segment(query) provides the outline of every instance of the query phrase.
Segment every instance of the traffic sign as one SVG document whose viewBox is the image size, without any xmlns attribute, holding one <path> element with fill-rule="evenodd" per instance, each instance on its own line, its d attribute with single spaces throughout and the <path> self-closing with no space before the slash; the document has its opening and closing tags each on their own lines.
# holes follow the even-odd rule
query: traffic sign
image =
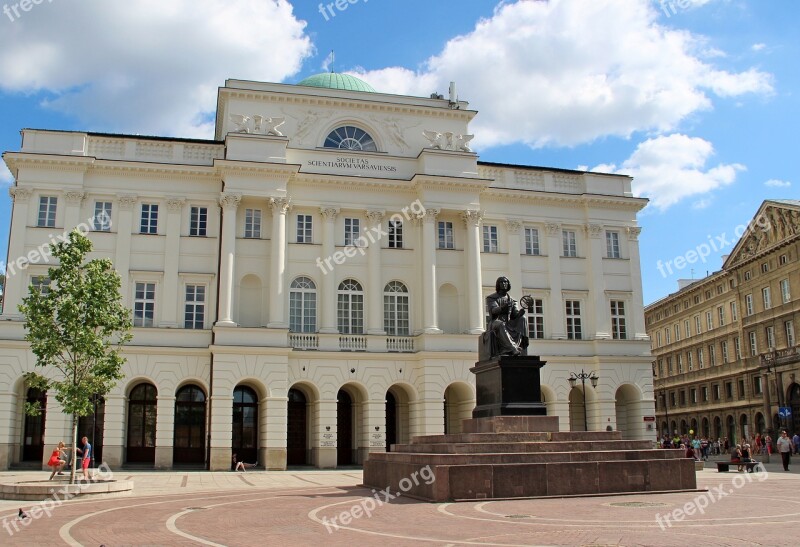
<svg viewBox="0 0 800 547">
<path fill-rule="evenodd" d="M 791 411 L 791 407 L 780 407 L 779 410 L 779 416 L 782 418 L 787 418 L 791 417 L 792 413 Z"/>
</svg>

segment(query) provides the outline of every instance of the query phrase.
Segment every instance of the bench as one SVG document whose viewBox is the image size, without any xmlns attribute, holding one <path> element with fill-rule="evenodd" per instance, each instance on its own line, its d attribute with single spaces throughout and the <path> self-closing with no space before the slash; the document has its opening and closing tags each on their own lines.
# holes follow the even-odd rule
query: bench
<svg viewBox="0 0 800 547">
<path fill-rule="evenodd" d="M 730 461 L 725 462 L 716 462 L 718 472 L 729 472 L 730 466 L 745 466 L 747 472 L 753 473 L 755 467 L 761 465 L 761 462 L 757 461 L 742 462 Z"/>
</svg>

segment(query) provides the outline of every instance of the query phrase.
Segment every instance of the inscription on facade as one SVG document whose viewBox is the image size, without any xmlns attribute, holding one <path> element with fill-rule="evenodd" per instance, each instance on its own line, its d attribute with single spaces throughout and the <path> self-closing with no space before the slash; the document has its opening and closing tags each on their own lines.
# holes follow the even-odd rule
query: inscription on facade
<svg viewBox="0 0 800 547">
<path fill-rule="evenodd" d="M 338 157 L 333 160 L 309 160 L 305 163 L 308 167 L 317 168 L 321 167 L 325 168 L 344 169 L 356 171 L 379 172 L 397 172 L 397 167 L 391 165 L 375 163 L 365 158 Z"/>
</svg>

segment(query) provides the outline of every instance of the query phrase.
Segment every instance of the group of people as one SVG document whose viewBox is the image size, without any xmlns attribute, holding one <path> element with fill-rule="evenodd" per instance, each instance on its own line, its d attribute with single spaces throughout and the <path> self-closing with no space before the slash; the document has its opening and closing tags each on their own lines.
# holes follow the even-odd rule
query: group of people
<svg viewBox="0 0 800 547">
<path fill-rule="evenodd" d="M 789 472 L 789 464 L 792 453 L 800 455 L 800 436 L 797 432 L 790 438 L 788 431 L 782 430 L 779 438 L 774 442 L 769 434 L 762 435 L 758 434 L 752 439 L 745 439 L 744 442 L 731 445 L 727 437 L 714 439 L 710 439 L 705 436 L 699 437 L 695 435 L 664 435 L 659 441 L 660 448 L 683 449 L 687 458 L 706 461 L 710 455 L 719 455 L 731 453 L 731 463 L 747 463 L 753 461 L 754 456 L 772 454 L 776 451 L 781 455 L 784 470 Z M 739 472 L 743 469 L 744 465 L 739 465 Z"/>
<path fill-rule="evenodd" d="M 64 475 L 63 470 L 69 460 L 67 452 L 71 450 L 71 447 L 67 447 L 63 441 L 60 441 L 57 446 L 53 451 L 47 465 L 53 470 L 49 478 L 50 481 L 57 475 Z M 81 465 L 84 480 L 89 481 L 89 466 L 93 457 L 93 447 L 89 442 L 87 436 L 81 438 L 82 448 L 76 448 L 77 454 L 81 455 L 82 459 Z"/>
</svg>

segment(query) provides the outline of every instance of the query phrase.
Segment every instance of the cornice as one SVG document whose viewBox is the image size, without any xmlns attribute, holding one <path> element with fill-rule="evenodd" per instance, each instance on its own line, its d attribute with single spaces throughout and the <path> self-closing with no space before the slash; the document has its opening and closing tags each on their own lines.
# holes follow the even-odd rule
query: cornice
<svg viewBox="0 0 800 547">
<path fill-rule="evenodd" d="M 629 197 L 601 196 L 590 194 L 569 194 L 543 191 L 539 190 L 522 190 L 503 188 L 489 187 L 483 193 L 483 197 L 489 198 L 504 202 L 515 203 L 522 201 L 536 202 L 537 204 L 550 203 L 557 205 L 571 204 L 577 207 L 595 207 L 599 206 L 603 208 L 637 212 L 643 209 L 647 203 L 646 199 Z"/>
<path fill-rule="evenodd" d="M 94 165 L 96 161 L 95 157 L 64 155 L 40 154 L 34 154 L 26 152 L 7 152 L 2 156 L 10 169 L 17 169 L 22 166 L 25 167 L 36 167 L 47 170 L 51 170 L 66 171 L 84 173 Z"/>
<path fill-rule="evenodd" d="M 301 166 L 298 164 L 281 164 L 226 160 L 218 159 L 214 161 L 214 167 L 215 173 L 219 176 L 229 175 L 248 176 L 278 180 L 285 180 L 298 174 Z"/>
<path fill-rule="evenodd" d="M 486 191 L 489 186 L 493 181 L 492 179 L 474 178 L 441 175 L 415 174 L 410 181 L 415 189 L 442 189 L 466 191 L 472 192 L 477 191 L 482 193 Z"/>
</svg>

